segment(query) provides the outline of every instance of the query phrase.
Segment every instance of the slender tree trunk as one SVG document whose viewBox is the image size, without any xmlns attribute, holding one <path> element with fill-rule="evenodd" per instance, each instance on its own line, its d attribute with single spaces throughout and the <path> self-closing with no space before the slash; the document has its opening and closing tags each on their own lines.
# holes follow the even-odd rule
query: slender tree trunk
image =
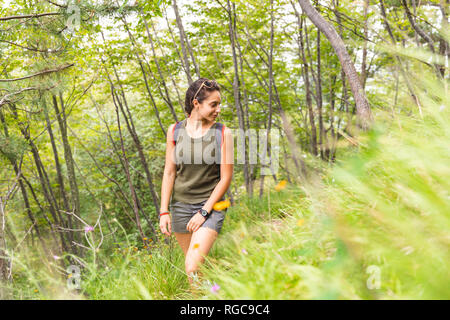
<svg viewBox="0 0 450 320">
<path fill-rule="evenodd" d="M 335 114 L 334 116 L 335 100 L 335 92 L 334 94 L 336 80 L 337 76 L 333 75 L 330 82 L 330 120 L 331 140 L 331 144 L 329 148 L 329 155 L 327 158 L 333 162 L 334 162 L 335 158 L 336 147 L 337 143 L 337 139 L 334 126 L 334 120 Z"/>
<path fill-rule="evenodd" d="M 48 250 L 42 237 L 39 227 L 31 209 L 29 201 L 28 194 L 25 187 L 23 183 L 24 178 L 23 174 L 17 164 L 17 160 L 9 159 L 16 175 L 19 179 L 18 181 L 24 202 L 27 214 L 38 237 L 42 247 L 45 253 L 48 253 Z M 9 133 L 7 125 L 2 113 L 0 109 L 0 122 L 2 123 L 4 132 L 5 133 L 5 137 L 9 137 Z"/>
<path fill-rule="evenodd" d="M 166 132 L 163 124 L 162 123 L 158 108 L 155 101 L 148 82 L 146 72 L 143 63 L 143 59 L 140 57 L 138 45 L 135 40 L 129 29 L 128 25 L 123 14 L 121 17 L 128 35 L 130 40 L 135 48 L 134 53 L 138 62 L 144 81 L 147 93 L 153 106 L 154 111 L 158 121 L 160 127 L 165 137 L 166 136 Z M 118 77 L 115 66 L 112 62 L 115 73 L 117 79 Z M 124 92 L 120 82 L 119 82 L 123 94 Z M 102 32 L 103 41 L 105 42 L 105 40 Z"/>
<path fill-rule="evenodd" d="M 352 124 L 352 115 L 349 109 L 349 103 L 347 85 L 345 74 L 345 73 L 341 65 L 340 72 L 340 76 L 342 84 L 342 88 L 341 101 L 340 109 L 344 108 L 345 106 L 345 113 L 347 118 L 345 123 L 345 127 L 344 131 L 347 131 L 349 134 L 349 130 Z M 339 4 L 338 0 L 335 3 L 334 0 L 333 0 L 334 10 L 337 22 L 338 22 L 338 32 L 340 37 L 343 38 L 343 29 L 341 20 L 341 16 L 338 10 Z M 339 129 L 339 124 L 338 127 Z"/>
<path fill-rule="evenodd" d="M 120 139 L 120 143 L 124 161 L 125 165 L 125 171 L 128 184 L 133 201 L 133 206 L 136 222 L 142 240 L 146 236 L 142 229 L 140 220 L 139 211 L 139 207 L 137 201 L 137 196 L 131 178 L 129 170 L 129 164 L 126 155 L 122 133 L 121 129 L 119 112 L 118 103 L 115 98 L 113 93 L 113 99 L 115 107 L 118 128 Z M 111 88 L 112 92 L 114 90 L 112 86 Z"/>
<path fill-rule="evenodd" d="M 9 261 L 7 253 L 6 238 L 6 215 L 3 202 L 3 198 L 0 194 L 0 284 L 5 283 L 8 279 L 8 261 Z M 0 299 L 7 299 L 7 294 L 2 284 L 0 287 Z"/>
<path fill-rule="evenodd" d="M 421 115 L 422 113 L 421 103 L 418 97 L 415 93 L 412 84 L 411 84 L 408 76 L 407 73 L 403 67 L 403 63 L 401 59 L 398 55 L 395 55 L 397 62 L 398 69 L 401 73 L 404 79 L 411 97 L 414 103 L 418 106 L 419 112 Z M 379 0 L 380 6 L 380 11 L 383 18 L 383 21 L 386 28 L 391 39 L 392 44 L 396 45 L 397 41 L 393 33 L 389 23 L 387 19 L 387 17 L 384 5 L 383 0 Z"/>
<path fill-rule="evenodd" d="M 325 20 L 312 6 L 309 0 L 298 0 L 300 5 L 305 13 L 322 33 L 327 37 L 335 51 L 340 61 L 348 80 L 355 100 L 357 117 L 358 117 L 358 125 L 364 130 L 369 129 L 373 121 L 371 110 L 354 65 L 350 56 L 347 51 L 343 42 L 332 25 Z"/>
<path fill-rule="evenodd" d="M 59 97 L 61 112 L 59 110 L 57 101 L 56 96 L 53 96 L 53 103 L 57 119 L 60 129 L 61 136 L 63 144 L 64 155 L 71 192 L 72 210 L 78 217 L 82 216 L 80 207 L 80 203 L 79 190 L 75 171 L 74 162 L 72 151 L 68 138 L 67 131 L 67 123 L 64 100 L 61 92 L 59 92 Z M 73 223 L 71 214 L 68 217 L 68 228 L 71 229 L 74 227 L 81 229 L 80 223 L 78 219 L 75 219 L 74 223 Z M 81 241 L 80 233 L 75 233 L 75 237 L 74 237 L 72 232 L 69 232 L 70 239 L 75 238 L 79 242 Z M 75 249 L 74 253 L 78 251 L 77 247 L 73 245 L 71 246 Z"/>
<path fill-rule="evenodd" d="M 308 111 L 308 117 L 311 131 L 310 136 L 310 152 L 314 155 L 318 155 L 317 146 L 317 135 L 315 121 L 315 117 L 312 104 L 312 100 L 311 95 L 312 95 L 309 77 L 309 66 L 306 57 L 304 48 L 303 35 L 303 30 L 307 32 L 306 24 L 303 18 L 300 17 L 293 3 L 292 5 L 296 13 L 299 30 L 299 36 L 298 40 L 299 50 L 299 54 L 300 58 L 303 62 L 302 75 L 304 80 L 305 86 L 305 91 L 306 103 Z"/>
<path fill-rule="evenodd" d="M 318 74 L 317 80 L 317 84 L 316 89 L 318 113 L 319 131 L 319 146 L 321 159 L 325 159 L 324 150 L 324 145 L 325 135 L 323 122 L 322 99 L 322 84 L 321 61 L 321 55 L 320 30 L 317 30 L 317 76 Z"/>
<path fill-rule="evenodd" d="M 364 41 L 363 44 L 362 56 L 361 71 L 361 81 L 363 88 L 365 88 L 367 77 L 366 63 L 367 57 L 367 41 Z M 368 39 L 368 14 L 369 0 L 364 0 L 364 29 L 363 33 L 365 38 Z"/>
<path fill-rule="evenodd" d="M 434 55 L 435 52 L 434 43 L 432 38 L 416 23 L 415 18 L 410 11 L 407 3 L 405 0 L 401 0 L 402 6 L 404 7 L 408 20 L 413 28 L 428 45 L 428 46 L 430 50 Z M 441 78 L 440 66 L 436 64 L 433 64 L 433 67 L 436 74 L 438 78 Z"/>
<path fill-rule="evenodd" d="M 182 22 L 182 20 L 179 14 L 178 7 L 176 1 L 177 0 L 172 0 L 172 7 L 173 7 L 179 32 L 180 43 L 182 51 L 184 64 L 183 65 L 185 70 L 189 85 L 193 83 L 193 80 L 190 71 L 190 64 L 186 47 L 185 40 L 187 40 Z M 196 70 L 197 76 L 200 77 L 200 74 L 194 60 L 193 61 Z M 193 56 L 191 53 L 191 58 L 193 58 Z"/>
<path fill-rule="evenodd" d="M 238 50 L 239 55 L 240 79 L 241 79 L 243 94 L 243 104 L 245 107 L 245 113 L 243 114 L 244 118 L 244 122 L 248 131 L 250 129 L 249 108 L 248 93 L 247 93 L 244 70 L 243 65 L 243 53 L 239 42 L 239 38 L 236 26 L 236 13 L 234 10 L 234 28 L 236 39 L 236 46 Z M 249 186 L 248 191 L 249 197 L 253 197 L 254 180 L 254 176 L 255 164 L 249 163 L 248 184 Z M 249 146 L 248 150 L 250 150 L 251 137 L 249 135 L 248 140 L 248 146 Z"/>
<path fill-rule="evenodd" d="M 51 186 L 51 184 L 44 166 L 42 162 L 37 148 L 30 136 L 28 127 L 24 127 L 20 124 L 20 130 L 25 139 L 31 148 L 31 150 L 38 174 L 44 196 L 47 201 L 49 210 L 52 216 L 54 223 L 58 226 L 65 228 L 68 226 L 65 224 L 60 212 L 59 213 L 59 208 Z M 61 241 L 62 249 L 67 252 L 70 252 L 63 232 L 58 232 Z M 17 110 L 15 104 L 10 104 L 10 105 L 14 118 L 18 121 L 18 117 Z"/>
<path fill-rule="evenodd" d="M 168 87 L 160 65 L 160 63 L 156 53 L 154 43 L 151 35 L 149 29 L 147 21 L 141 9 L 140 13 L 145 25 L 147 36 L 151 45 L 152 51 L 153 61 L 154 61 L 157 68 L 158 73 L 161 80 L 161 83 L 164 90 L 164 95 L 162 92 L 159 85 L 158 87 L 160 91 L 161 96 L 168 106 L 173 116 L 175 121 L 178 121 L 178 118 L 175 109 L 171 100 Z"/>
<path fill-rule="evenodd" d="M 159 212 L 159 199 L 154 187 L 152 175 L 151 175 L 145 155 L 143 151 L 143 148 L 136 130 L 132 116 L 130 112 L 124 89 L 123 88 L 121 82 L 114 64 L 112 63 L 113 70 L 120 89 L 120 93 L 123 101 L 123 105 L 117 96 L 117 103 L 124 117 L 125 122 L 128 130 L 132 138 L 138 152 L 139 158 L 144 170 L 146 178 L 148 184 L 155 208 L 156 212 Z M 113 83 L 107 70 L 105 65 L 105 71 L 107 74 L 110 84 L 112 93 L 114 98 L 115 91 Z"/>
<path fill-rule="evenodd" d="M 46 121 L 47 126 L 47 130 L 49 134 L 50 140 L 52 146 L 53 154 L 55 160 L 55 164 L 58 182 L 59 187 L 61 196 L 63 200 L 63 206 L 66 211 L 70 211 L 70 208 L 65 190 L 63 176 L 61 167 L 59 159 L 58 152 L 55 141 L 51 124 L 46 103 L 45 98 L 42 100 L 43 104 L 43 109 Z"/>
<path fill-rule="evenodd" d="M 243 112 L 240 100 L 240 86 L 239 73 L 238 69 L 239 65 L 237 60 L 236 47 L 235 27 L 234 25 L 232 13 L 234 10 L 234 2 L 233 5 L 233 11 L 232 11 L 229 0 L 227 0 L 227 5 L 229 21 L 229 36 L 231 43 L 232 53 L 234 72 L 233 89 L 234 99 L 234 103 L 238 119 L 240 134 L 244 134 L 241 140 L 238 136 L 238 141 L 242 141 L 242 145 L 241 145 L 239 150 L 243 149 L 244 169 L 244 178 L 247 194 L 250 194 L 249 187 L 249 175 L 247 155 L 246 142 L 246 138 L 245 134 L 246 130 L 245 125 Z"/>
</svg>

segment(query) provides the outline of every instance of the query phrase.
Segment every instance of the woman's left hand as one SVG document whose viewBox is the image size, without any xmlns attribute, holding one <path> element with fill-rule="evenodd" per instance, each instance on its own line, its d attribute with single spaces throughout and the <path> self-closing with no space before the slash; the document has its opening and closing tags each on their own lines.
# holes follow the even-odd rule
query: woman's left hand
<svg viewBox="0 0 450 320">
<path fill-rule="evenodd" d="M 197 231 L 206 220 L 206 218 L 202 216 L 198 211 L 190 220 L 187 225 L 186 228 L 189 232 L 193 232 Z"/>
</svg>

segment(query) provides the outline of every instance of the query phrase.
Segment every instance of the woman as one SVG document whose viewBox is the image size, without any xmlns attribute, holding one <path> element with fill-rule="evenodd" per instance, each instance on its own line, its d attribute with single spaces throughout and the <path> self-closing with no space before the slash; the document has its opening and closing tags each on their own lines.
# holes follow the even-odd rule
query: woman
<svg viewBox="0 0 450 320">
<path fill-rule="evenodd" d="M 201 78 L 190 85 L 186 93 L 185 102 L 185 110 L 189 117 L 169 127 L 167 137 L 165 166 L 161 192 L 160 227 L 162 233 L 170 236 L 173 230 L 175 236 L 185 255 L 185 269 L 191 286 L 199 267 L 210 250 L 220 232 L 225 216 L 225 211 L 219 211 L 213 210 L 213 206 L 218 202 L 224 199 L 224 195 L 228 189 L 232 179 L 234 154 L 232 133 L 230 129 L 215 121 L 220 112 L 220 105 L 221 101 L 220 88 L 217 82 Z M 172 189 L 173 193 L 170 211 L 168 210 Z"/>
</svg>

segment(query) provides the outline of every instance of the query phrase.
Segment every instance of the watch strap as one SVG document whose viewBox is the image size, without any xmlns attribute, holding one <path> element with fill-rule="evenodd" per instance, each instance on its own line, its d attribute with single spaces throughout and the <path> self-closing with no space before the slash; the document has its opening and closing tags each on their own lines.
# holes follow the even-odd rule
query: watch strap
<svg viewBox="0 0 450 320">
<path fill-rule="evenodd" d="M 210 213 L 206 210 L 202 208 L 202 209 L 199 210 L 200 214 L 204 217 L 206 218 L 209 217 Z M 203 213 L 206 212 L 206 215 L 202 214 L 203 211 Z"/>
</svg>

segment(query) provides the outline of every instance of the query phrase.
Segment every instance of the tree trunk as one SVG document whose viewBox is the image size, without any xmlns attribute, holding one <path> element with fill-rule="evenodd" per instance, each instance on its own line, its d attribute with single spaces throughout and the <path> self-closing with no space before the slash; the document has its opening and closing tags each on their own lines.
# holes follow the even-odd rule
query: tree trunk
<svg viewBox="0 0 450 320">
<path fill-rule="evenodd" d="M 71 193 L 72 209 L 73 213 L 79 217 L 81 217 L 80 201 L 79 194 L 79 190 L 75 170 L 73 157 L 72 152 L 68 138 L 67 131 L 67 121 L 65 111 L 65 107 L 63 97 L 61 91 L 59 94 L 60 105 L 61 107 L 61 112 L 59 112 L 56 96 L 53 96 L 53 103 L 57 119 L 60 129 L 61 136 L 63 144 L 64 155 L 64 159 L 65 159 L 68 177 Z M 74 227 L 81 229 L 80 221 L 76 218 L 73 224 L 72 220 L 72 216 L 70 214 L 68 217 L 68 228 L 71 229 Z M 69 232 L 70 238 L 75 238 L 79 243 L 81 239 L 80 233 L 75 233 L 75 237 L 73 237 L 73 233 Z M 75 252 L 79 251 L 78 250 L 75 245 L 73 245 L 71 240 L 72 247 L 75 248 Z"/>
<path fill-rule="evenodd" d="M 154 61 L 158 71 L 159 76 L 161 80 L 162 87 L 164 88 L 164 95 L 162 92 L 160 88 L 160 86 L 158 86 L 161 96 L 168 106 L 173 116 L 175 121 L 178 121 L 178 118 L 175 109 L 171 100 L 169 92 L 158 58 L 155 50 L 154 43 L 149 30 L 148 24 L 141 9 L 140 13 L 145 25 L 147 36 L 151 45 L 152 50 L 153 60 Z"/>
<path fill-rule="evenodd" d="M 404 70 L 402 61 L 400 57 L 401 56 L 395 55 L 395 57 L 397 61 L 398 69 L 401 73 L 404 79 L 408 89 L 410 93 L 410 95 L 414 103 L 418 106 L 419 112 L 422 116 L 422 111 L 421 104 L 419 98 L 415 93 L 412 85 L 410 82 L 406 71 Z M 383 22 L 389 35 L 391 39 L 392 44 L 396 45 L 397 40 L 396 39 L 393 33 L 389 23 L 387 19 L 387 17 L 384 5 L 383 0 L 379 0 L 380 6 L 380 11 L 383 18 Z"/>
<path fill-rule="evenodd" d="M 193 61 L 194 65 L 197 75 L 197 77 L 200 77 L 200 73 L 198 69 L 198 67 L 195 62 L 194 56 L 191 49 L 183 27 L 182 20 L 179 14 L 178 7 L 176 1 L 177 0 L 172 0 L 172 4 L 175 14 L 177 24 L 179 31 L 180 44 L 182 49 L 184 63 L 184 67 L 188 80 L 189 85 L 193 83 L 193 82 L 190 71 L 190 63 L 186 50 L 187 48 L 189 52 Z M 186 41 L 187 47 L 186 49 L 185 41 Z"/>
<path fill-rule="evenodd" d="M 246 138 L 245 134 L 246 130 L 245 125 L 243 112 L 240 100 L 240 84 L 238 67 L 239 67 L 237 59 L 236 48 L 235 25 L 234 27 L 232 12 L 229 0 L 227 0 L 227 5 L 229 21 L 229 36 L 231 43 L 233 61 L 234 73 L 233 87 L 234 103 L 236 111 L 238 118 L 239 127 L 239 131 L 238 141 L 243 142 L 238 148 L 243 149 L 242 155 L 244 160 L 244 178 L 246 189 L 247 194 L 250 194 L 249 187 L 249 175 L 247 154 L 246 143 Z M 233 4 L 233 12 L 234 10 L 234 2 Z M 240 135 L 244 135 L 241 138 Z"/>
<path fill-rule="evenodd" d="M 323 103 L 322 98 L 322 84 L 321 61 L 321 54 L 320 47 L 321 49 L 320 39 L 321 39 L 319 30 L 317 30 L 317 76 L 318 74 L 317 81 L 316 91 L 317 101 L 318 112 L 319 130 L 319 146 L 321 159 L 325 159 L 324 150 L 324 145 L 325 135 L 323 123 L 323 116 L 322 107 Z"/>
<path fill-rule="evenodd" d="M 302 27 L 305 25 L 303 17 L 301 19 L 298 12 L 295 7 L 294 3 L 290 2 L 293 8 L 297 19 L 299 34 L 298 42 L 299 52 L 299 57 L 303 62 L 302 75 L 304 80 L 305 86 L 306 105 L 308 110 L 308 117 L 311 130 L 310 139 L 310 152 L 314 155 L 318 155 L 317 148 L 317 135 L 316 131 L 315 118 L 312 104 L 310 80 L 309 79 L 309 66 L 306 57 L 304 48 L 303 33 L 304 29 L 306 34 L 307 29 Z"/>
<path fill-rule="evenodd" d="M 58 226 L 65 228 L 68 226 L 65 224 L 60 212 L 59 213 L 59 208 L 51 186 L 51 184 L 44 166 L 42 162 L 37 148 L 30 136 L 29 132 L 28 127 L 24 127 L 20 125 L 20 130 L 25 139 L 28 143 L 31 148 L 31 150 L 38 174 L 40 182 L 44 196 L 47 201 L 49 210 L 52 216 L 54 223 Z M 65 252 L 70 252 L 63 232 L 59 232 L 57 231 L 60 237 L 62 248 Z M 17 110 L 14 104 L 10 104 L 11 109 L 13 113 L 14 118 L 18 121 L 18 117 Z"/>
<path fill-rule="evenodd" d="M 135 128 L 134 123 L 123 88 L 121 82 L 114 64 L 112 63 L 113 70 L 120 89 L 120 93 L 123 100 L 123 105 L 117 96 L 117 103 L 122 113 L 129 132 L 137 149 L 140 161 L 144 169 L 146 179 L 149 186 L 150 192 L 152 197 L 156 212 L 159 212 L 159 199 L 154 187 L 152 175 L 151 175 L 141 142 Z M 114 98 L 115 91 L 113 83 L 108 71 L 105 65 L 105 71 L 109 80 L 113 97 Z"/>
<path fill-rule="evenodd" d="M 371 110 L 354 65 L 350 56 L 347 51 L 343 42 L 332 25 L 325 20 L 312 6 L 309 0 L 298 0 L 300 5 L 305 13 L 321 32 L 327 37 L 335 51 L 340 61 L 349 82 L 355 101 L 359 127 L 364 130 L 368 130 L 370 127 L 373 121 Z"/>
</svg>

